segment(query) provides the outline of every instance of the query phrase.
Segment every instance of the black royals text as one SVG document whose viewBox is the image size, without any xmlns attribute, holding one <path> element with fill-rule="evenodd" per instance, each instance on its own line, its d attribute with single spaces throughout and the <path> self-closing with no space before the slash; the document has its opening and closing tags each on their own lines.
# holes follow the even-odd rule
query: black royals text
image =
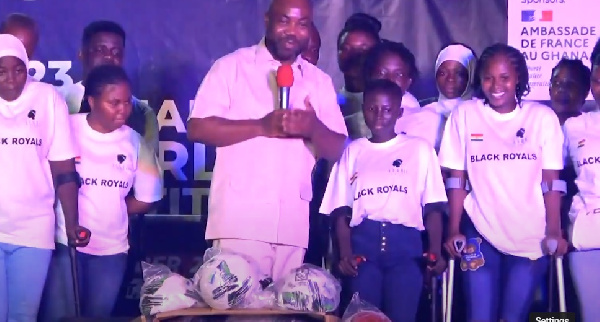
<svg viewBox="0 0 600 322">
<path fill-rule="evenodd" d="M 585 157 L 577 161 L 577 166 L 578 168 L 586 165 L 599 164 L 600 164 L 600 156 L 595 156 L 597 157 Z"/>
<path fill-rule="evenodd" d="M 94 178 L 83 178 L 82 176 L 81 181 L 81 185 L 84 186 L 99 186 L 113 188 L 122 188 L 127 189 L 129 188 L 129 184 L 127 181 L 117 180 L 102 179 Z"/>
<path fill-rule="evenodd" d="M 512 153 L 498 154 L 490 153 L 488 154 L 479 154 L 471 156 L 471 162 L 473 163 L 485 161 L 499 161 L 520 160 L 537 160 L 536 154 L 532 153 Z"/>
<path fill-rule="evenodd" d="M 383 186 L 371 188 L 367 188 L 359 190 L 354 198 L 355 201 L 359 199 L 364 196 L 370 196 L 378 194 L 387 194 L 393 192 L 399 192 L 407 194 L 407 187 L 399 185 L 385 185 L 387 186 Z"/>
<path fill-rule="evenodd" d="M 0 138 L 0 144 L 3 145 L 29 145 L 42 146 L 42 139 L 38 138 Z"/>
</svg>

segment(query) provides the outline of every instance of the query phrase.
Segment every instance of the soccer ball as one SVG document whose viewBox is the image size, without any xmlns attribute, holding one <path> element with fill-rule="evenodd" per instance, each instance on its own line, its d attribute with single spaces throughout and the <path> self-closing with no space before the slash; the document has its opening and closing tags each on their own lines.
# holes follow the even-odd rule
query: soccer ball
<svg viewBox="0 0 600 322">
<path fill-rule="evenodd" d="M 258 274 L 250 262 L 240 255 L 226 253 L 222 253 L 212 257 L 201 266 L 196 273 L 193 279 L 195 285 L 206 304 L 215 309 L 223 310 L 243 306 L 250 298 L 254 294 L 260 290 L 260 286 Z"/>
<path fill-rule="evenodd" d="M 327 272 L 319 268 L 308 265 L 304 265 L 292 271 L 283 281 L 283 283 L 278 290 L 278 305 L 283 308 L 300 311 L 323 312 L 331 312 L 335 310 L 339 304 L 341 288 L 338 281 Z"/>
</svg>

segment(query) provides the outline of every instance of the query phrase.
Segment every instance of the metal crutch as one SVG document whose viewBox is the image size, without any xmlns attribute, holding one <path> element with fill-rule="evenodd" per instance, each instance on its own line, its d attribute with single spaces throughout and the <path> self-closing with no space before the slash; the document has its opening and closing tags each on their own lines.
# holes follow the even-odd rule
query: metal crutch
<svg viewBox="0 0 600 322">
<path fill-rule="evenodd" d="M 553 259 L 556 266 L 557 283 L 559 296 L 559 312 L 566 312 L 566 305 L 565 292 L 564 279 L 563 258 L 558 256 Z M 554 239 L 548 239 L 546 245 L 551 254 L 554 254 L 557 250 L 558 245 L 558 241 Z"/>
<path fill-rule="evenodd" d="M 447 295 L 445 317 L 444 322 L 451 322 L 452 316 L 452 309 L 454 281 L 455 259 L 451 258 L 449 261 L 448 268 Z M 460 254 L 464 248 L 465 242 L 464 240 L 454 240 L 454 246 L 455 250 Z"/>
<path fill-rule="evenodd" d="M 71 267 L 71 274 L 73 286 L 74 299 L 75 303 L 75 311 L 76 317 L 81 317 L 81 311 L 79 287 L 78 260 L 77 262 L 77 251 L 75 246 L 69 246 L 69 251 Z M 82 229 L 77 232 L 76 238 L 81 241 L 88 239 L 91 234 L 88 229 Z"/>
<path fill-rule="evenodd" d="M 448 269 L 446 269 L 442 275 L 442 304 L 441 302 L 442 308 L 442 317 L 445 322 L 446 315 L 447 305 L 448 284 Z"/>
<path fill-rule="evenodd" d="M 70 246 L 69 251 L 71 267 L 71 273 L 73 288 L 74 297 L 75 305 L 75 317 L 81 317 L 80 308 L 80 303 L 79 284 L 79 280 L 77 260 L 77 251 L 74 246 Z"/>
<path fill-rule="evenodd" d="M 431 322 L 438 322 L 438 311 L 437 307 L 438 297 L 437 276 L 433 275 L 431 279 L 431 286 L 430 284 L 431 290 L 430 296 L 431 302 Z M 426 254 L 427 267 L 434 267 L 437 263 L 437 259 L 435 254 L 428 253 L 430 254 Z"/>
</svg>

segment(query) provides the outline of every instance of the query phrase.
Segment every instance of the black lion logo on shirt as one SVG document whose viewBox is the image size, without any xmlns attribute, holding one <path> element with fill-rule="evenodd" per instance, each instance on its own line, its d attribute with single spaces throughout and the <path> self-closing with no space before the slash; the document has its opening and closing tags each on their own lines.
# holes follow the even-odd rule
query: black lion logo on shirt
<svg viewBox="0 0 600 322">
<path fill-rule="evenodd" d="M 516 134 L 517 138 L 522 138 L 520 139 L 524 138 L 525 129 L 524 128 L 520 128 L 517 132 Z"/>
<path fill-rule="evenodd" d="M 400 159 L 396 159 L 398 160 L 393 161 L 392 165 L 395 167 L 400 167 L 402 164 L 402 160 Z"/>
<path fill-rule="evenodd" d="M 30 110 L 28 114 L 27 113 L 27 117 L 31 119 L 31 120 L 35 120 L 36 112 L 35 110 Z"/>
<path fill-rule="evenodd" d="M 126 160 L 126 156 L 122 154 L 118 154 L 120 155 L 117 155 L 117 160 L 119 163 L 120 164 L 121 164 Z"/>
</svg>

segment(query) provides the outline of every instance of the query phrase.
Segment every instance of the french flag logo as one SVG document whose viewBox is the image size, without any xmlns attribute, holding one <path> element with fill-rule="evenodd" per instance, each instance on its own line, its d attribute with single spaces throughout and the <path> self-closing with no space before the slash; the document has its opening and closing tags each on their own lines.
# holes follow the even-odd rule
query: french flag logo
<svg viewBox="0 0 600 322">
<path fill-rule="evenodd" d="M 553 21 L 553 12 L 550 10 L 524 10 L 520 12 L 522 17 L 521 21 L 524 22 L 531 22 L 536 21 L 545 22 L 549 22 Z"/>
</svg>

